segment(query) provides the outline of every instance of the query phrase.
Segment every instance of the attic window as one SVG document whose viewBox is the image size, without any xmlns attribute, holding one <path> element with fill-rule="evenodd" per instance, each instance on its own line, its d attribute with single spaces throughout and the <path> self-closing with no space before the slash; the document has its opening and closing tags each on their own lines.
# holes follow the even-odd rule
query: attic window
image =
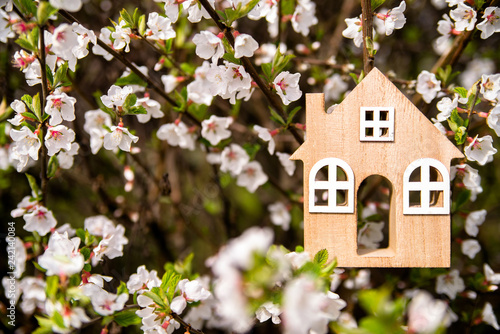
<svg viewBox="0 0 500 334">
<path fill-rule="evenodd" d="M 360 141 L 394 141 L 394 107 L 361 107 L 360 112 Z"/>
<path fill-rule="evenodd" d="M 312 168 L 309 175 L 309 212 L 316 213 L 354 213 L 354 175 L 352 170 L 346 162 L 337 158 L 326 158 L 317 162 Z"/>
<path fill-rule="evenodd" d="M 407 168 L 404 174 L 403 213 L 412 215 L 427 214 L 449 214 L 450 210 L 450 185 L 449 174 L 447 169 L 440 161 L 429 158 L 423 158 L 412 162 Z"/>
</svg>

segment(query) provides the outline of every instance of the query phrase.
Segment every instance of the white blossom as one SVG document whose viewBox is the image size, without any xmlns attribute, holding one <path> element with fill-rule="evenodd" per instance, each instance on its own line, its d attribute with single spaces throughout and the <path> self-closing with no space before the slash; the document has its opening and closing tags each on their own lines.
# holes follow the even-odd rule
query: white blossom
<svg viewBox="0 0 500 334">
<path fill-rule="evenodd" d="M 45 112 L 51 116 L 49 120 L 49 125 L 54 126 L 60 124 L 64 120 L 69 121 L 73 121 L 75 118 L 75 110 L 74 106 L 76 102 L 76 99 L 67 95 L 66 93 L 62 92 L 63 93 L 49 95 L 47 98 L 47 103 L 45 108 Z"/>
<path fill-rule="evenodd" d="M 283 104 L 288 105 L 292 102 L 298 100 L 302 95 L 299 85 L 300 73 L 291 74 L 287 71 L 279 73 L 276 77 L 273 82 L 275 88 L 278 94 L 282 100 Z"/>
<path fill-rule="evenodd" d="M 228 138 L 231 136 L 231 132 L 228 128 L 233 122 L 233 118 L 229 117 L 220 117 L 213 115 L 210 118 L 203 121 L 202 124 L 201 136 L 210 142 L 211 145 L 217 145 L 220 141 Z"/>
<path fill-rule="evenodd" d="M 139 139 L 139 137 L 133 135 L 129 132 L 127 128 L 123 127 L 123 125 L 120 125 L 111 127 L 111 132 L 105 135 L 103 145 L 105 149 L 109 150 L 113 150 L 119 147 L 122 151 L 130 152 L 132 142 L 136 143 Z"/>
<path fill-rule="evenodd" d="M 63 275 L 70 276 L 74 274 L 79 273 L 82 271 L 84 264 L 84 257 L 79 251 L 80 238 L 76 237 L 69 239 L 67 233 L 61 234 L 54 232 L 49 239 L 48 246 L 44 253 L 38 258 L 38 263 L 42 268 L 47 269 L 46 275 L 50 276 L 55 275 Z"/>
<path fill-rule="evenodd" d="M 404 24 L 406 23 L 406 19 L 403 13 L 406 9 L 406 2 L 402 1 L 399 6 L 394 8 L 390 10 L 385 13 L 381 13 L 377 14 L 377 18 L 384 20 L 385 30 L 385 34 L 388 36 L 392 34 L 395 29 L 399 29 L 403 28 Z"/>
<path fill-rule="evenodd" d="M 355 46 L 359 48 L 362 45 L 363 41 L 362 24 L 360 16 L 355 18 L 346 18 L 345 21 L 347 25 L 347 29 L 343 30 L 342 35 L 346 38 L 353 39 Z"/>
<path fill-rule="evenodd" d="M 481 78 L 480 93 L 483 94 L 483 97 L 488 100 L 493 101 L 495 100 L 497 96 L 500 91 L 500 74 L 488 75 L 483 74 Z"/>
<path fill-rule="evenodd" d="M 92 259 L 92 265 L 96 266 L 100 260 L 101 261 L 104 255 L 108 258 L 111 259 L 118 257 L 123 256 L 123 247 L 128 243 L 128 239 L 124 236 L 125 230 L 123 226 L 119 223 L 116 227 L 113 225 L 105 224 L 103 227 L 102 239 L 99 243 L 93 250 L 95 255 Z"/>
<path fill-rule="evenodd" d="M 48 128 L 45 138 L 45 145 L 47 148 L 49 156 L 53 156 L 61 150 L 63 149 L 67 151 L 70 151 L 72 147 L 72 143 L 75 139 L 75 132 L 63 125 L 59 125 Z"/>
<path fill-rule="evenodd" d="M 28 155 L 34 160 L 38 160 L 38 152 L 41 146 L 41 143 L 39 139 L 37 134 L 33 133 L 27 126 L 23 126 L 20 130 L 11 129 L 10 134 L 11 138 L 15 141 L 16 145 L 16 152 L 20 155 Z"/>
<path fill-rule="evenodd" d="M 434 299 L 428 291 L 419 290 L 408 305 L 408 331 L 414 333 L 434 333 L 442 325 L 445 318 L 448 307 L 445 301 Z"/>
<path fill-rule="evenodd" d="M 484 268 L 484 273 L 486 280 L 489 284 L 497 285 L 500 284 L 500 273 L 495 273 L 490 266 L 486 263 L 484 263 L 483 270 Z"/>
<path fill-rule="evenodd" d="M 52 328 L 51 328 L 54 333 L 65 333 L 63 334 L 74 332 L 73 328 L 81 328 L 83 323 L 90 322 L 91 320 L 86 314 L 84 308 L 80 307 L 72 307 L 68 304 L 64 305 L 59 301 L 52 301 L 51 299 L 47 299 L 45 305 L 45 311 L 49 317 L 53 317 L 56 312 L 62 317 L 64 327 L 60 327 L 59 323 L 53 322 L 52 324 Z"/>
<path fill-rule="evenodd" d="M 253 37 L 247 34 L 240 34 L 236 36 L 235 40 L 235 44 L 234 48 L 235 52 L 235 56 L 236 58 L 247 57 L 251 57 L 255 54 L 254 53 L 259 47 L 258 43 L 257 43 Z"/>
<path fill-rule="evenodd" d="M 492 160 L 494 154 L 498 151 L 493 146 L 493 141 L 492 136 L 488 135 L 481 138 L 475 137 L 471 143 L 465 148 L 464 152 L 466 156 L 469 161 L 477 161 L 480 165 L 484 165 Z"/>
<path fill-rule="evenodd" d="M 500 105 L 496 105 L 490 112 L 488 115 L 487 119 L 487 123 L 490 128 L 494 130 L 497 136 L 500 136 Z"/>
<path fill-rule="evenodd" d="M 481 247 L 479 243 L 476 239 L 469 239 L 462 241 L 461 248 L 463 254 L 468 256 L 470 259 L 474 259 L 474 258 L 481 249 Z"/>
<path fill-rule="evenodd" d="M 82 6 L 82 0 L 50 0 L 50 5 L 54 7 L 54 8 L 66 10 L 70 12 L 76 12 L 80 10 Z"/>
<path fill-rule="evenodd" d="M 442 122 L 447 120 L 450 116 L 453 110 L 457 108 L 458 106 L 458 96 L 455 96 L 453 100 L 452 100 L 448 97 L 447 97 L 442 98 L 436 105 L 437 109 L 441 112 L 436 116 L 438 122 Z"/>
<path fill-rule="evenodd" d="M 464 71 L 458 77 L 460 82 L 462 86 L 467 87 L 472 87 L 483 74 L 488 75 L 494 73 L 495 69 L 495 63 L 491 59 L 487 58 L 475 58 L 468 62 Z"/>
<path fill-rule="evenodd" d="M 449 298 L 453 300 L 456 298 L 456 294 L 465 290 L 465 285 L 463 280 L 460 276 L 458 269 L 453 269 L 447 274 L 443 274 L 438 276 L 436 280 L 436 293 L 441 294 L 446 294 Z"/>
<path fill-rule="evenodd" d="M 74 160 L 74 156 L 78 154 L 79 146 L 77 143 L 73 142 L 72 144 L 71 142 L 71 148 L 70 150 L 66 150 L 64 149 L 59 152 L 57 156 L 59 167 L 65 169 L 69 169 L 73 166 Z"/>
<path fill-rule="evenodd" d="M 441 81 L 437 80 L 435 74 L 429 72 L 424 70 L 419 74 L 417 78 L 417 82 L 416 91 L 421 94 L 423 98 L 426 103 L 430 103 L 436 96 L 441 89 Z"/>
<path fill-rule="evenodd" d="M 240 174 L 243 168 L 249 161 L 249 157 L 246 151 L 240 146 L 236 144 L 231 144 L 223 149 L 221 156 L 221 165 L 220 170 L 224 172 L 230 172 L 234 176 Z"/>
<path fill-rule="evenodd" d="M 475 10 L 462 2 L 458 4 L 457 8 L 450 11 L 450 16 L 455 22 L 455 29 L 458 31 L 463 31 L 465 30 L 470 31 L 474 29 L 475 24 L 477 20 L 477 14 Z"/>
<path fill-rule="evenodd" d="M 478 30 L 482 31 L 481 36 L 482 39 L 486 39 L 496 32 L 500 32 L 500 24 L 499 7 L 487 7 L 484 11 L 482 18 L 485 19 L 476 26 Z"/>
<path fill-rule="evenodd" d="M 349 85 L 343 80 L 341 75 L 335 73 L 325 81 L 325 85 L 323 89 L 325 96 L 325 101 L 338 101 L 343 93 L 347 91 Z"/>
<path fill-rule="evenodd" d="M 288 153 L 280 152 L 276 152 L 276 156 L 277 155 L 281 165 L 282 165 L 288 175 L 291 176 L 294 174 L 296 167 L 295 161 L 289 159 L 290 155 Z"/>
<path fill-rule="evenodd" d="M 161 106 L 159 102 L 150 98 L 148 95 L 147 95 L 142 98 L 137 99 L 136 105 L 138 106 L 142 106 L 146 109 L 147 113 L 148 114 L 137 114 L 137 118 L 140 123 L 147 123 L 151 118 L 160 118 L 164 117 L 164 113 L 161 110 Z"/>
<path fill-rule="evenodd" d="M 93 308 L 96 313 L 100 315 L 105 316 L 111 315 L 118 311 L 120 311 L 124 308 L 124 304 L 126 303 L 129 298 L 128 294 L 124 293 L 119 295 L 108 292 L 101 288 L 96 285 L 93 285 L 97 288 L 92 289 L 92 293 L 89 295 Z"/>
<path fill-rule="evenodd" d="M 114 85 L 112 85 L 109 89 L 106 95 L 101 96 L 101 100 L 106 107 L 111 108 L 118 107 L 122 107 L 128 95 L 133 93 L 133 89 L 129 86 L 121 87 Z"/>
<path fill-rule="evenodd" d="M 156 12 L 151 12 L 148 17 L 147 24 L 148 28 L 146 31 L 146 38 L 154 40 L 168 40 L 176 37 L 176 33 L 171 24 L 172 24 L 171 19 L 161 16 Z"/>
<path fill-rule="evenodd" d="M 22 116 L 22 113 L 24 113 L 28 111 L 24 102 L 16 99 L 10 105 L 10 107 L 14 110 L 16 114 L 13 118 L 8 120 L 12 125 L 16 126 L 20 126 L 21 124 L 24 120 L 24 116 Z"/>
<path fill-rule="evenodd" d="M 195 80 L 187 85 L 188 100 L 201 104 L 210 105 L 212 101 L 213 96 L 210 90 L 211 84 L 207 78 L 207 74 L 211 67 L 209 62 L 204 61 L 202 65 L 195 70 Z"/>
<path fill-rule="evenodd" d="M 166 140 L 170 146 L 178 146 L 186 149 L 193 150 L 195 149 L 196 135 L 181 121 L 178 122 L 165 124 L 160 127 L 157 132 L 157 137 L 161 140 Z"/>
<path fill-rule="evenodd" d="M 249 192 L 253 193 L 260 186 L 264 184 L 268 181 L 268 176 L 263 172 L 262 167 L 260 163 L 256 161 L 251 161 L 243 166 L 239 174 L 238 173 L 236 184 L 239 186 L 246 187 Z"/>
<path fill-rule="evenodd" d="M 193 37 L 193 42 L 196 46 L 195 52 L 200 58 L 207 59 L 211 58 L 213 63 L 217 63 L 218 59 L 222 57 L 224 53 L 224 47 L 221 38 L 208 31 L 202 31 Z"/>
<path fill-rule="evenodd" d="M 22 300 L 20 304 L 20 307 L 25 314 L 30 315 L 37 309 L 35 308 L 43 309 L 45 308 L 46 294 L 45 290 L 46 286 L 46 282 L 41 278 L 37 277 L 33 277 L 27 276 L 22 279 L 19 284 L 19 287 L 22 292 Z"/>
<path fill-rule="evenodd" d="M 309 0 L 303 0 L 299 1 L 296 7 L 291 19 L 292 27 L 294 31 L 303 35 L 304 36 L 308 36 L 310 31 L 310 27 L 317 24 L 319 19 L 315 16 L 316 4 Z"/>
<path fill-rule="evenodd" d="M 486 302 L 481 314 L 483 322 L 484 322 L 490 325 L 496 330 L 500 330 L 500 325 L 499 325 L 496 317 L 491 304 L 488 302 Z"/>
<path fill-rule="evenodd" d="M 44 236 L 52 230 L 57 224 L 52 212 L 43 206 L 37 204 L 33 210 L 23 215 L 23 219 L 24 219 L 26 223 L 23 228 L 27 231 L 32 232 L 36 232 L 42 236 Z"/>
<path fill-rule="evenodd" d="M 56 27 L 52 35 L 46 30 L 46 41 L 47 45 L 51 44 L 50 50 L 58 57 L 68 61 L 68 67 L 74 72 L 76 68 L 76 57 L 73 52 L 73 49 L 79 47 L 78 40 L 78 36 L 73 30 L 73 26 L 65 23 L 63 23 Z"/>
<path fill-rule="evenodd" d="M 137 273 L 132 274 L 129 279 L 127 283 L 127 288 L 130 294 L 137 292 L 141 292 L 145 290 L 149 290 L 154 287 L 158 287 L 161 285 L 161 281 L 158 276 L 157 271 L 155 270 L 148 271 L 145 266 L 146 265 L 142 265 L 137 268 Z"/>
<path fill-rule="evenodd" d="M 381 241 L 383 241 L 384 237 L 382 230 L 384 227 L 384 222 L 366 222 L 364 226 L 359 230 L 358 235 L 358 247 L 368 249 L 378 249 Z"/>
<path fill-rule="evenodd" d="M 485 209 L 481 210 L 470 212 L 466 219 L 465 224 L 465 230 L 468 235 L 474 237 L 476 237 L 479 231 L 479 230 L 478 226 L 482 225 L 485 220 L 487 213 Z"/>
<path fill-rule="evenodd" d="M 268 150 L 269 154 L 273 155 L 274 154 L 275 146 L 275 142 L 272 135 L 270 130 L 266 128 L 262 127 L 258 125 L 254 125 L 253 129 L 257 132 L 259 138 L 266 142 L 268 142 Z"/>
<path fill-rule="evenodd" d="M 325 293 L 317 288 L 314 281 L 306 276 L 301 276 L 288 283 L 284 289 L 283 302 L 283 314 L 284 333 L 289 334 L 296 334 L 307 333 L 310 331 L 320 334 L 328 333 L 328 323 L 338 319 L 340 315 L 340 310 L 346 306 L 346 302 L 339 298 L 337 294 L 329 291 Z"/>
<path fill-rule="evenodd" d="M 125 48 L 124 52 L 129 52 L 130 36 L 132 34 L 132 30 L 128 27 L 126 27 L 127 24 L 125 20 L 121 20 L 118 25 L 115 25 L 115 31 L 111 32 L 111 36 L 114 40 L 113 44 L 113 48 L 116 50 L 121 50 Z"/>
<path fill-rule="evenodd" d="M 272 223 L 277 226 L 281 226 L 286 232 L 289 229 L 291 221 L 291 215 L 289 211 L 285 205 L 281 202 L 277 202 L 268 206 L 268 209 L 270 213 L 270 218 Z"/>
<path fill-rule="evenodd" d="M 477 194 L 482 193 L 483 190 L 481 186 L 481 178 L 477 170 L 473 168 L 466 164 L 459 164 L 461 165 L 452 166 L 450 170 L 450 177 L 453 181 L 456 175 L 463 177 L 463 182 L 466 188 L 471 191 L 471 201 L 475 201 L 477 197 Z"/>
<path fill-rule="evenodd" d="M 270 319 L 272 319 L 273 324 L 280 324 L 282 320 L 278 317 L 282 312 L 279 306 L 280 305 L 275 304 L 271 302 L 266 302 L 259 307 L 256 312 L 256 317 L 260 322 L 264 322 Z"/>
<path fill-rule="evenodd" d="M 347 279 L 344 283 L 344 287 L 348 289 L 356 289 L 356 290 L 369 288 L 371 286 L 370 277 L 371 275 L 370 270 L 366 269 L 362 269 L 357 272 L 356 277 Z"/>
</svg>

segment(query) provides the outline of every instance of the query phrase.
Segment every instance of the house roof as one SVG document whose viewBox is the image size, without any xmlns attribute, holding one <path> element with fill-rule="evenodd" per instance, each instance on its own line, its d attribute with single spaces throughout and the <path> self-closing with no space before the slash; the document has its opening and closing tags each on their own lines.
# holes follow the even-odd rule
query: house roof
<svg viewBox="0 0 500 334">
<path fill-rule="evenodd" d="M 457 147 L 444 136 L 397 87 L 375 67 L 348 95 L 330 114 L 325 113 L 324 100 L 324 94 L 306 94 L 306 120 L 307 136 L 306 140 L 289 159 L 313 163 L 325 157 L 336 157 L 346 160 L 349 164 L 354 163 L 360 159 L 365 159 L 364 166 L 374 166 L 374 159 L 378 159 L 384 164 L 392 164 L 400 162 L 406 164 L 418 158 L 428 157 L 440 160 L 448 166 L 451 159 L 464 157 Z M 360 142 L 360 111 L 361 107 L 395 107 L 395 126 L 394 141 L 388 142 Z M 383 172 L 383 168 L 378 171 L 376 167 L 372 172 Z"/>
</svg>

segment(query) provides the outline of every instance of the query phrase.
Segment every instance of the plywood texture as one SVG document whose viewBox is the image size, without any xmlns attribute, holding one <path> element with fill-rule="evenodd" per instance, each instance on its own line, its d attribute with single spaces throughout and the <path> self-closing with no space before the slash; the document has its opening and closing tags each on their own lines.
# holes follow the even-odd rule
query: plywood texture
<svg viewBox="0 0 500 334">
<path fill-rule="evenodd" d="M 307 139 L 290 158 L 304 161 L 304 208 L 305 250 L 313 254 L 326 247 L 332 257 L 337 257 L 339 267 L 450 267 L 450 215 L 403 215 L 403 175 L 407 167 L 414 161 L 421 158 L 431 158 L 441 161 L 446 167 L 449 173 L 451 159 L 463 157 L 462 153 L 444 136 L 431 123 L 376 67 L 362 81 L 331 114 L 325 113 L 324 94 L 306 94 L 306 115 Z M 355 205 L 354 213 L 309 213 L 309 173 L 313 165 L 319 160 L 330 157 L 342 159 L 350 165 L 354 172 L 355 203 L 360 183 L 371 175 L 382 175 L 392 183 L 392 194 L 390 206 L 389 241 L 389 248 L 358 254 L 357 241 L 357 210 Z M 360 141 L 360 111 L 361 107 L 394 107 L 395 125 L 393 142 L 372 142 Z"/>
</svg>

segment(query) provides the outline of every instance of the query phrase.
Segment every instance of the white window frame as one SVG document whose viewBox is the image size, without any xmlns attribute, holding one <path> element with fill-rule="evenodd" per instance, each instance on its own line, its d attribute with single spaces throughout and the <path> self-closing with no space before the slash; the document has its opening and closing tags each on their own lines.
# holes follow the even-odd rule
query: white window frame
<svg viewBox="0 0 500 334">
<path fill-rule="evenodd" d="M 412 215 L 429 215 L 434 214 L 439 215 L 450 214 L 450 177 L 447 168 L 440 161 L 430 158 L 423 158 L 415 161 L 410 164 L 405 171 L 404 175 L 403 192 L 403 214 Z M 430 206 L 430 195 L 431 191 L 442 191 L 443 201 L 443 206 Z M 410 206 L 410 191 L 420 191 L 420 206 Z M 441 175 L 441 181 L 430 181 L 430 167 L 436 168 Z M 419 181 L 410 182 L 410 176 L 419 166 L 420 168 L 421 176 Z"/>
<path fill-rule="evenodd" d="M 360 107 L 360 141 L 374 141 L 381 142 L 394 141 L 394 107 Z M 380 117 L 381 111 L 388 111 L 388 120 L 381 120 Z M 373 111 L 373 120 L 367 120 L 366 117 L 367 111 Z M 366 128 L 373 128 L 373 136 L 367 136 L 366 134 Z M 382 128 L 387 128 L 388 130 L 387 134 L 381 137 L 380 130 Z"/>
<path fill-rule="evenodd" d="M 354 174 L 350 166 L 343 160 L 336 158 L 325 158 L 318 161 L 312 168 L 309 175 L 309 212 L 314 213 L 354 213 Z M 315 194 L 316 190 L 328 190 L 328 205 L 315 205 Z M 347 191 L 346 205 L 337 205 L 337 190 L 343 190 Z M 325 166 L 328 166 L 328 179 L 325 181 L 317 181 L 316 178 L 317 173 Z M 342 168 L 346 175 L 347 181 L 337 181 L 337 167 Z"/>
</svg>

